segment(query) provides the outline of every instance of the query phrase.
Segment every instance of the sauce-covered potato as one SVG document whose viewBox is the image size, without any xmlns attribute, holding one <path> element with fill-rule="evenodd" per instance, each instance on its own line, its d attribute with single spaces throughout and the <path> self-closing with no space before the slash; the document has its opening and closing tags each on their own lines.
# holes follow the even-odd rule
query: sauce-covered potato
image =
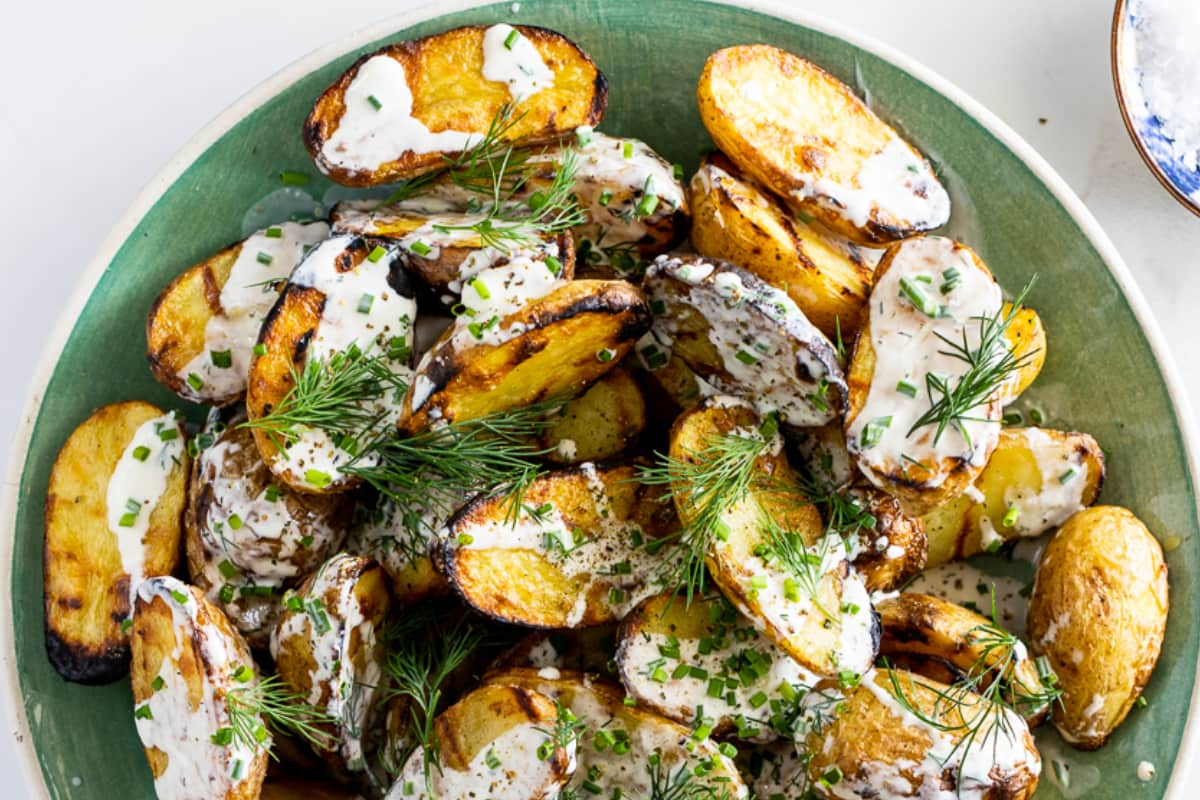
<svg viewBox="0 0 1200 800">
<path fill-rule="evenodd" d="M 1100 748 L 1130 711 L 1148 681 L 1159 656 L 1168 614 L 1168 577 L 1161 546 L 1144 524 L 1129 510 L 1113 506 L 1096 506 L 1073 515 L 1047 545 L 1039 564 L 1029 608 L 1027 627 L 1033 653 L 1047 656 L 1063 690 L 1062 701 L 1054 707 L 1053 723 L 1065 739 L 1080 749 Z"/>
</svg>

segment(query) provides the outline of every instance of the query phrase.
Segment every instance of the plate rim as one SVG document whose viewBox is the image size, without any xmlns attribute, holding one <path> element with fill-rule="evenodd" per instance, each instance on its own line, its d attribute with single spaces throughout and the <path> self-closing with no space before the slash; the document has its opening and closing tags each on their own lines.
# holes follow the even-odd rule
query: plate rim
<svg viewBox="0 0 1200 800">
<path fill-rule="evenodd" d="M 236 124 L 286 88 L 324 64 L 389 34 L 441 16 L 496 4 L 496 0 L 429 0 L 413 8 L 381 19 L 312 50 L 252 87 L 193 135 L 142 188 L 110 230 L 83 271 L 40 352 L 9 453 L 0 505 L 0 692 L 25 790 L 33 797 L 51 799 L 22 702 L 17 670 L 12 599 L 12 563 L 20 482 L 43 395 L 74 324 L 121 245 L 170 186 L 202 154 Z M 1087 206 L 1055 169 L 1006 122 L 948 79 L 902 51 L 824 16 L 789 7 L 787 0 L 701 0 L 707 4 L 729 6 L 767 15 L 841 40 L 878 57 L 929 86 L 970 116 L 1022 161 L 1055 198 L 1095 248 L 1132 310 L 1160 369 L 1182 439 L 1185 457 L 1200 518 L 1200 435 L 1180 373 L 1153 312 L 1119 252 Z M 1200 752 L 1200 669 L 1195 671 L 1187 719 L 1164 796 L 1165 800 L 1183 800 L 1193 755 Z"/>
</svg>

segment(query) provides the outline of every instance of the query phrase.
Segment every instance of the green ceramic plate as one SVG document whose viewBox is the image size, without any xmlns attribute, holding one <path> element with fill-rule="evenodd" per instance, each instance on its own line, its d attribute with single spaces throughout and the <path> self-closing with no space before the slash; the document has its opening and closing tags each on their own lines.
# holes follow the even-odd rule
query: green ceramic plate
<svg viewBox="0 0 1200 800">
<path fill-rule="evenodd" d="M 452 3 L 392 20 L 303 59 L 250 93 L 199 134 L 135 202 L 84 276 L 43 357 L 12 457 L 5 512 L 12 551 L 0 567 L 11 570 L 12 613 L 2 615 L 4 671 L 18 748 L 23 754 L 32 795 L 81 800 L 153 798 L 152 782 L 135 733 L 128 685 L 91 688 L 64 683 L 51 669 L 44 654 L 41 585 L 42 501 L 53 457 L 71 430 L 99 404 L 141 397 L 169 407 L 181 404 L 152 380 L 142 355 L 144 314 L 159 289 L 183 268 L 297 205 L 330 205 L 342 192 L 317 176 L 300 141 L 300 125 L 316 95 L 359 55 L 389 42 L 464 24 L 513 20 L 555 28 L 581 44 L 610 76 L 610 104 L 604 130 L 645 139 L 690 170 L 710 142 L 697 114 L 694 86 L 706 55 L 727 44 L 769 42 L 812 59 L 869 96 L 874 107 L 929 155 L 946 178 L 956 204 L 950 232 L 976 247 L 1008 288 L 1020 287 L 1035 271 L 1041 277 L 1032 298 L 1049 331 L 1049 360 L 1029 398 L 1049 412 L 1049 424 L 1091 431 L 1112 454 L 1104 501 L 1130 506 L 1169 547 L 1172 610 L 1162 658 L 1147 693 L 1149 699 L 1100 754 L 1071 755 L 1072 787 L 1062 791 L 1046 773 L 1037 797 L 1139 798 L 1188 796 L 1181 770 L 1195 750 L 1188 723 L 1200 634 L 1200 595 L 1191 589 L 1200 561 L 1191 423 L 1158 331 L 1119 257 L 1082 204 L 1044 162 L 1009 129 L 959 91 L 907 58 L 784 9 L 745 0 L 739 6 L 675 0 L 527 0 L 475 7 Z M 314 176 L 306 191 L 281 192 L 278 175 L 285 168 Z M 1135 767 L 1143 758 L 1156 764 L 1159 774 L 1149 785 L 1137 782 Z"/>
</svg>

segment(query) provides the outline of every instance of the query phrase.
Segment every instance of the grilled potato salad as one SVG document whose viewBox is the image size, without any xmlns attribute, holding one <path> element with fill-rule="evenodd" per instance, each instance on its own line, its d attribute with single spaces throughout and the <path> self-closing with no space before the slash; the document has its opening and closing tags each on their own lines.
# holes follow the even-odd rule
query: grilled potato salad
<svg viewBox="0 0 1200 800">
<path fill-rule="evenodd" d="M 931 232 L 949 220 L 950 200 L 928 160 L 842 82 L 807 59 L 766 44 L 725 47 L 696 67 L 698 111 L 715 144 L 689 176 L 690 145 L 600 128 L 609 97 L 606 77 L 579 45 L 542 27 L 493 23 L 392 42 L 358 59 L 317 98 L 299 133 L 321 174 L 342 185 L 319 195 L 329 219 L 262 219 L 272 203 L 255 206 L 243 240 L 180 272 L 148 310 L 147 353 L 152 375 L 180 399 L 173 411 L 136 400 L 102 406 L 66 439 L 46 486 L 45 603 L 48 660 L 65 680 L 104 684 L 130 673 L 135 727 L 161 800 L 356 797 L 393 800 L 730 800 L 853 799 L 1024 800 L 1035 794 L 1043 763 L 1029 728 L 1084 749 L 1101 747 L 1139 701 L 1161 651 L 1171 601 L 1162 546 L 1130 510 L 1100 504 L 1107 452 L 1085 431 L 1044 429 L 1036 406 L 1070 391 L 1070 370 L 1045 358 L 1055 318 L 1035 313 L 1038 286 L 1019 271 L 1042 256 L 997 250 L 995 276 L 969 245 Z M 1042 549 L 1024 629 L 1021 576 Z M 971 218 L 954 231 L 984 230 L 989 220 Z M 1049 392 L 1034 383 L 1047 363 Z"/>
</svg>

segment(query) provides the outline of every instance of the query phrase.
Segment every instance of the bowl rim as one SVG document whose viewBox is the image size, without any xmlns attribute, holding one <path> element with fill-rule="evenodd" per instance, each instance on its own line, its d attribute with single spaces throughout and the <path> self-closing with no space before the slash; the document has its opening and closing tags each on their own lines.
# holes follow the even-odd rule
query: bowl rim
<svg viewBox="0 0 1200 800">
<path fill-rule="evenodd" d="M 1110 42 L 1110 61 L 1113 83 L 1120 115 L 1127 132 L 1143 162 L 1158 181 L 1172 196 L 1179 203 L 1195 215 L 1200 216 L 1200 201 L 1195 200 L 1184 193 L 1176 186 L 1147 148 L 1138 131 L 1128 107 L 1129 101 L 1123 79 L 1123 60 L 1121 54 L 1128 0 L 1116 0 L 1114 9 Z"/>
<path fill-rule="evenodd" d="M 280 92 L 323 64 L 395 32 L 444 15 L 495 4 L 495 0 L 429 0 L 409 10 L 387 17 L 310 51 L 250 89 L 191 137 L 138 193 L 102 242 L 63 307 L 40 354 L 13 439 L 0 500 L 0 691 L 24 785 L 30 797 L 51 799 L 26 716 L 18 679 L 12 601 L 12 562 L 20 482 L 42 398 L 73 326 L 110 262 L 134 228 L 171 185 L 204 152 L 235 125 Z M 1037 176 L 1093 245 L 1130 306 L 1160 368 L 1181 435 L 1199 517 L 1200 507 L 1200 435 L 1177 367 L 1151 309 L 1120 254 L 1089 209 L 1051 165 L 1009 125 L 952 82 L 896 48 L 819 15 L 791 8 L 787 0 L 702 0 L 709 5 L 725 5 L 771 16 L 836 38 L 879 57 L 929 86 L 968 114 L 1013 153 Z M 1187 719 L 1164 797 L 1168 800 L 1184 800 L 1193 755 L 1200 752 L 1200 670 L 1195 670 Z M 1126 0 L 1117 0 L 1118 12 Z"/>
</svg>

